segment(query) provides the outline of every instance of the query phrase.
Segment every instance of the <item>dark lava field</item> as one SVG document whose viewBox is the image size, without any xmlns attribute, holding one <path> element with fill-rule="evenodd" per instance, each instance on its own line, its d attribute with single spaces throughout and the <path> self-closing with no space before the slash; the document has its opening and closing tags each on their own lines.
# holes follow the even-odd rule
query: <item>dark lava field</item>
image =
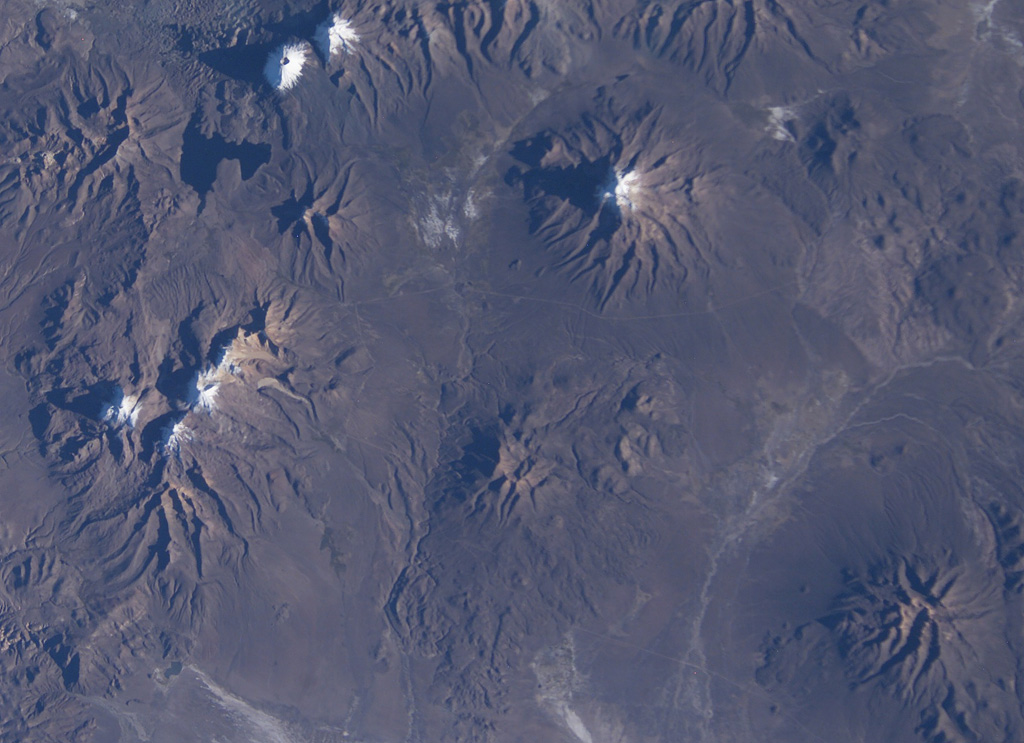
<svg viewBox="0 0 1024 743">
<path fill-rule="evenodd" d="M 1015 743 L 1024 738 L 1024 4 L 1006 0 L 60 0 L 4 0 L 0 21 L 0 738 L 5 743 Z"/>
</svg>

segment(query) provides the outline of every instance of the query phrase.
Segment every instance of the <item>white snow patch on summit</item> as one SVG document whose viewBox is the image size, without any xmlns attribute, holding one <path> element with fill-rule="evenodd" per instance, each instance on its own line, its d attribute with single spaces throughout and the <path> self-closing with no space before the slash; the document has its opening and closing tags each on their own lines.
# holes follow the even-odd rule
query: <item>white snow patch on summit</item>
<svg viewBox="0 0 1024 743">
<path fill-rule="evenodd" d="M 210 412 L 214 409 L 220 385 L 218 378 L 217 369 L 202 372 L 196 375 L 194 384 L 195 388 L 193 405 L 198 408 Z"/>
<path fill-rule="evenodd" d="M 184 424 L 183 420 L 179 420 L 177 423 L 165 430 L 165 434 L 163 448 L 165 454 L 169 454 L 178 453 L 182 445 L 192 439 L 192 431 Z"/>
<path fill-rule="evenodd" d="M 316 30 L 314 40 L 322 55 L 328 61 L 344 53 L 351 52 L 355 45 L 359 40 L 359 36 L 350 21 L 346 20 L 340 13 L 336 13 L 330 18 L 323 22 Z"/>
<path fill-rule="evenodd" d="M 615 200 L 621 209 L 632 209 L 636 200 L 639 189 L 639 183 L 640 179 L 639 174 L 634 171 L 617 175 L 617 182 L 614 191 Z"/>
<path fill-rule="evenodd" d="M 621 172 L 616 170 L 612 175 L 610 182 L 605 186 L 601 194 L 602 201 L 613 200 L 620 211 L 631 210 L 635 207 L 640 188 L 640 175 L 634 171 Z"/>
<path fill-rule="evenodd" d="M 309 49 L 308 44 L 302 43 L 285 44 L 270 54 L 264 69 L 264 74 L 268 82 L 278 90 L 287 90 L 295 86 L 301 77 L 309 55 Z"/>
<path fill-rule="evenodd" d="M 218 396 L 222 382 L 238 374 L 240 368 L 236 363 L 236 356 L 232 346 L 228 346 L 222 353 L 217 365 L 195 375 L 192 384 L 189 397 L 189 402 L 194 408 L 208 412 L 212 412 L 216 406 Z"/>
<path fill-rule="evenodd" d="M 210 413 L 215 409 L 221 385 L 226 381 L 233 381 L 239 374 L 241 370 L 239 363 L 244 357 L 239 354 L 234 341 L 224 347 L 219 354 L 215 365 L 193 376 L 188 398 L 188 403 L 192 408 Z"/>
<path fill-rule="evenodd" d="M 135 395 L 126 395 L 122 389 L 118 387 L 115 395 L 111 402 L 103 408 L 101 419 L 115 426 L 127 425 L 132 428 L 136 425 L 139 413 L 139 397 Z"/>
</svg>

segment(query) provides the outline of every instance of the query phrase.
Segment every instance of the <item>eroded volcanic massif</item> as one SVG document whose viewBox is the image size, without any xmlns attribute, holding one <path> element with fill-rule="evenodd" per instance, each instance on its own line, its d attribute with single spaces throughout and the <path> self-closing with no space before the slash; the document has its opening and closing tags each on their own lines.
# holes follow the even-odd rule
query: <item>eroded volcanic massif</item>
<svg viewBox="0 0 1024 743">
<path fill-rule="evenodd" d="M 696 0 L 345 1 L 122 2 L 8 0 L 0 25 L 0 380 L 6 412 L 0 424 L 0 741 L 662 742 L 1016 741 L 1024 734 L 1020 683 L 1024 608 L 1024 306 L 1024 12 L 1011 2 Z"/>
</svg>

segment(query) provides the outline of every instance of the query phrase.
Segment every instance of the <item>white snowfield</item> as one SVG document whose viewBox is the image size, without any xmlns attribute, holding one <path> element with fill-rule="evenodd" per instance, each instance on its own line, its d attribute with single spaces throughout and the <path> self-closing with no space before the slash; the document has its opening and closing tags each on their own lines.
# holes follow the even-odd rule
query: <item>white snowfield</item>
<svg viewBox="0 0 1024 743">
<path fill-rule="evenodd" d="M 343 18 L 340 14 L 336 13 L 325 21 L 317 28 L 314 39 L 315 43 L 325 60 L 329 61 L 345 53 L 351 52 L 359 37 L 350 21 Z"/>
<path fill-rule="evenodd" d="M 113 400 L 104 407 L 101 418 L 105 421 L 115 426 L 128 425 L 131 429 L 136 425 L 140 408 L 138 395 L 126 395 L 119 386 Z"/>
<path fill-rule="evenodd" d="M 264 68 L 264 75 L 271 86 L 280 91 L 290 90 L 299 82 L 313 50 L 308 42 L 297 42 L 281 45 L 270 54 Z M 317 27 L 313 41 L 325 62 L 329 63 L 343 54 L 351 52 L 359 40 L 359 36 L 352 24 L 339 13 L 335 13 Z"/>
<path fill-rule="evenodd" d="M 610 181 L 604 188 L 601 194 L 602 201 L 614 200 L 615 204 L 620 211 L 630 210 L 634 208 L 640 185 L 640 175 L 634 171 L 621 172 L 615 171 Z"/>
<path fill-rule="evenodd" d="M 221 383 L 237 374 L 239 370 L 237 354 L 233 343 L 228 345 L 221 351 L 216 365 L 204 371 L 197 373 L 193 379 L 189 402 L 193 408 L 207 412 L 212 412 L 216 406 Z"/>
<path fill-rule="evenodd" d="M 284 44 L 269 55 L 264 70 L 264 74 L 268 82 L 278 90 L 288 90 L 295 86 L 301 77 L 309 55 L 309 46 L 304 43 Z"/>
<path fill-rule="evenodd" d="M 220 384 L 218 380 L 218 371 L 215 367 L 214 369 L 197 374 L 195 379 L 194 400 L 194 407 L 211 413 L 216 404 L 216 398 L 219 390 Z"/>
<path fill-rule="evenodd" d="M 239 362 L 241 358 L 234 342 L 224 347 L 218 357 L 216 365 L 195 374 L 192 379 L 188 393 L 188 405 L 192 412 L 202 412 L 212 415 L 216 409 L 221 386 L 226 381 L 232 381 L 240 371 Z M 164 430 L 163 449 L 164 454 L 171 455 L 180 452 L 182 446 L 193 439 L 193 431 L 184 423 L 187 413 L 183 413 L 182 419 Z"/>
<path fill-rule="evenodd" d="M 616 174 L 616 184 L 614 190 L 614 195 L 616 202 L 620 209 L 624 210 L 633 208 L 636 200 L 640 184 L 640 179 L 639 174 L 634 171 Z"/>
<path fill-rule="evenodd" d="M 163 447 L 165 454 L 173 454 L 178 452 L 183 444 L 191 440 L 192 436 L 191 430 L 186 426 L 183 420 L 176 423 L 165 431 L 165 435 Z"/>
</svg>

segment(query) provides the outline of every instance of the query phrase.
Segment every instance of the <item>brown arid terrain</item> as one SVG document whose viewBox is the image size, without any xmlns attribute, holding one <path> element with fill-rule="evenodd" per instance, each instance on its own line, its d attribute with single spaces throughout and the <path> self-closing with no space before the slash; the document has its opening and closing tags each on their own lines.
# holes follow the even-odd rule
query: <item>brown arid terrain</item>
<svg viewBox="0 0 1024 743">
<path fill-rule="evenodd" d="M 451 0 L 224 0 L 6 0 L 0 19 L 0 654 L 0 740 L 4 743 L 472 743 L 956 743 L 1024 740 L 1024 82 L 1024 7 L 1009 0 Z"/>
</svg>

